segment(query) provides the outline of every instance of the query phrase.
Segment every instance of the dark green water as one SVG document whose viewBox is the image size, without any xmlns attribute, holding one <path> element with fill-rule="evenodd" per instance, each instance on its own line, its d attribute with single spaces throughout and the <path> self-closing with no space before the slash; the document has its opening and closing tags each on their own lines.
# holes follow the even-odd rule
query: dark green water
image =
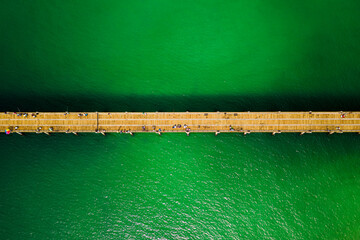
<svg viewBox="0 0 360 240">
<path fill-rule="evenodd" d="M 1 82 L 0 111 L 25 111 L 183 111 L 358 110 L 360 105 L 360 1 L 323 0 L 294 2 L 281 0 L 265 1 L 81 1 L 14 1 L 0 1 L 0 76 Z M 189 138 L 184 134 L 138 134 L 134 137 L 112 134 L 105 137 L 91 134 L 77 136 L 61 135 L 47 136 L 31 135 L 23 136 L 1 134 L 0 139 L 1 158 L 0 179 L 0 239 L 7 239 L 250 239 L 360 239 L 360 136 L 356 134 L 331 135 L 317 134 L 302 136 L 287 134 L 273 136 L 266 134 L 239 135 L 235 134 L 192 134 Z"/>
</svg>

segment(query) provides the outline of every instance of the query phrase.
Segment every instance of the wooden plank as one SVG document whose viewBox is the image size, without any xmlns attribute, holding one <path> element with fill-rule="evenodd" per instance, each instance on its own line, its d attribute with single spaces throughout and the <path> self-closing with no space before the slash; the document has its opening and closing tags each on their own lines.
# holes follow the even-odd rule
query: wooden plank
<svg viewBox="0 0 360 240">
<path fill-rule="evenodd" d="M 360 132 L 360 112 L 143 112 L 112 112 L 108 113 L 102 112 L 88 113 L 72 112 L 68 113 L 60 112 L 54 112 L 6 113 L 0 113 L 0 131 L 4 132 L 6 128 L 14 132 L 96 132 L 97 130 L 101 132 L 117 132 L 121 131 L 140 132 L 155 132 L 160 130 L 163 132 L 184 132 L 187 130 L 193 132 L 276 132 Z"/>
</svg>

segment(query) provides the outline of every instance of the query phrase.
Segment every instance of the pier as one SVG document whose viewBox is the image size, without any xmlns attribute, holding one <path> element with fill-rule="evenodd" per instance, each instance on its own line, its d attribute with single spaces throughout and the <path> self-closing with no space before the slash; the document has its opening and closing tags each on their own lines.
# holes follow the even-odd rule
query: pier
<svg viewBox="0 0 360 240">
<path fill-rule="evenodd" d="M 218 134 L 224 132 L 238 132 L 246 134 L 257 132 L 267 132 L 275 135 L 288 132 L 297 132 L 303 134 L 318 132 L 326 132 L 330 134 L 337 133 L 352 132 L 356 132 L 360 133 L 360 112 L 342 112 L 337 112 L 109 112 L 37 112 L 4 112 L 0 113 L 0 129 L 3 133 L 8 129 L 13 133 L 44 133 L 48 134 L 57 133 L 76 133 L 90 132 L 103 134 L 112 132 L 127 133 L 131 134 L 139 132 L 155 132 L 160 135 L 164 132 L 183 132 L 189 134 L 195 132 L 212 132 Z"/>
</svg>

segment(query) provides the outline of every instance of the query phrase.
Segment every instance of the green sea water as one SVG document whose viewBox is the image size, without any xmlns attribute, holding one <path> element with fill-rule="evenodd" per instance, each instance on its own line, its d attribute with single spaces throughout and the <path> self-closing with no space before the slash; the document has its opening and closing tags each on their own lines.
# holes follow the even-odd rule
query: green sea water
<svg viewBox="0 0 360 240">
<path fill-rule="evenodd" d="M 280 0 L 179 1 L 151 0 L 118 1 L 0 0 L 0 111 L 160 111 L 235 111 L 360 110 L 360 1 L 306 0 L 296 2 Z M 24 136 L 0 134 L 0 239 L 360 239 L 360 134 L 327 135 L 315 134 L 300 136 L 296 134 L 252 134 L 244 136 L 237 134 L 192 134 L 188 137 L 184 134 L 137 134 L 133 136 L 114 134 L 103 135 L 83 134 L 77 136 L 61 134 L 50 136 L 30 134 Z"/>
</svg>

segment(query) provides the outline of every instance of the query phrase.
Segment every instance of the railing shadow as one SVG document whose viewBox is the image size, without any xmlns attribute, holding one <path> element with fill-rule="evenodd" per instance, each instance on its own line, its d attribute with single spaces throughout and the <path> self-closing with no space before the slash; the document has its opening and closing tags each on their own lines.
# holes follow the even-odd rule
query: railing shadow
<svg viewBox="0 0 360 240">
<path fill-rule="evenodd" d="M 4 95 L 0 96 L 0 107 L 1 111 L 38 111 L 47 111 L 51 112 L 58 111 L 127 111 L 131 112 L 134 111 L 140 112 L 149 111 L 165 111 L 169 112 L 180 111 L 282 111 L 355 111 L 360 110 L 360 96 L 345 96 L 317 95 L 260 95 L 256 96 L 252 95 L 239 95 L 183 96 L 138 96 L 134 95 L 128 96 L 113 96 L 91 95 L 82 94 L 78 96 L 48 95 L 41 96 L 21 95 Z"/>
</svg>

